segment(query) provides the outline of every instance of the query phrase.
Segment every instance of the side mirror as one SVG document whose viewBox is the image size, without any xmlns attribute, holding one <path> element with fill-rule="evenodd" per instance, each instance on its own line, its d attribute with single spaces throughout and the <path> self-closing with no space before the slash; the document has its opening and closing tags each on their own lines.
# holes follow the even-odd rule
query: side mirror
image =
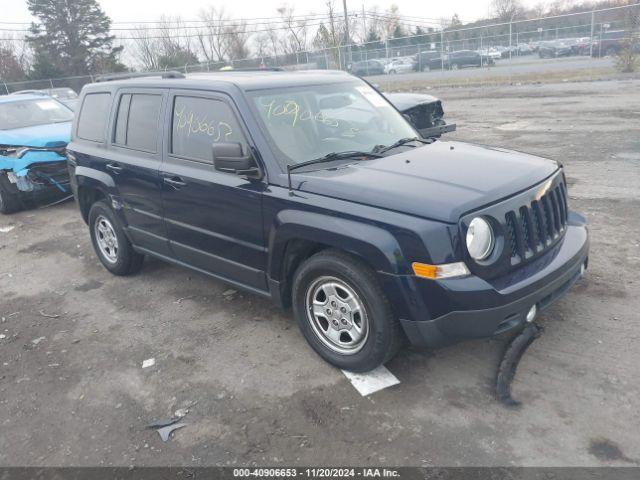
<svg viewBox="0 0 640 480">
<path fill-rule="evenodd" d="M 237 142 L 222 142 L 220 143 L 213 143 L 212 148 L 212 153 L 214 168 L 220 171 L 242 175 L 256 176 L 259 171 L 251 154 L 244 155 L 242 144 Z"/>
</svg>

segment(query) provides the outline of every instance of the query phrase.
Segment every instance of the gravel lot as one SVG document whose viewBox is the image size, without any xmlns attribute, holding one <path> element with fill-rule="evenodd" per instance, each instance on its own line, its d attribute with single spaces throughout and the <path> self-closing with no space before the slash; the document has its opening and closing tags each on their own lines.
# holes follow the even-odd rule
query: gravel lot
<svg viewBox="0 0 640 480">
<path fill-rule="evenodd" d="M 640 460 L 640 383 L 638 377 L 640 358 L 640 281 L 636 278 L 640 263 L 640 80 L 586 83 L 440 90 L 449 120 L 459 123 L 453 138 L 509 147 L 561 160 L 566 166 L 572 207 L 589 217 L 592 239 L 590 270 L 572 291 L 539 319 L 546 331 L 523 358 L 514 386 L 514 395 L 524 403 L 519 410 L 509 410 L 494 401 L 492 387 L 496 366 L 507 338 L 468 342 L 434 352 L 404 351 L 387 366 L 402 383 L 363 399 L 341 372 L 324 363 L 308 348 L 291 316 L 253 295 L 229 292 L 229 287 L 212 279 L 156 261 L 148 261 L 139 276 L 115 278 L 102 268 L 92 251 L 88 231 L 72 203 L 0 217 L 0 227 L 16 227 L 0 236 L 0 334 L 0 465 L 303 465 L 307 464 L 360 465 L 637 465 Z M 144 425 L 190 404 L 185 426 L 166 443 Z M 142 370 L 142 361 L 154 357 L 157 365 Z"/>
</svg>

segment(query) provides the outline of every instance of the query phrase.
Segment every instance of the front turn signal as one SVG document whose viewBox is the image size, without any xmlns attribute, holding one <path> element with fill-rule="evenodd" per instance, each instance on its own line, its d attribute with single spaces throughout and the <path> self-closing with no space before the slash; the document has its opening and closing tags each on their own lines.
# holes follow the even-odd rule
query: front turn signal
<svg viewBox="0 0 640 480">
<path fill-rule="evenodd" d="M 434 265 L 426 264 L 417 262 L 413 262 L 412 267 L 414 274 L 419 277 L 437 280 L 438 279 L 461 277 L 468 276 L 470 273 L 465 263 L 461 262 L 448 264 Z"/>
</svg>

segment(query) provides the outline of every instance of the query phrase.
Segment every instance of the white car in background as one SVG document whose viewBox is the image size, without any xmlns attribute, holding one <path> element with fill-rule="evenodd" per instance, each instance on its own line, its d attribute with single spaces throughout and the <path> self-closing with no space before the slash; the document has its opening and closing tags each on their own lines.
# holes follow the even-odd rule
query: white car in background
<svg viewBox="0 0 640 480">
<path fill-rule="evenodd" d="M 494 60 L 498 60 L 502 58 L 502 56 L 501 51 L 495 48 L 491 48 L 487 49 L 482 49 L 477 51 L 482 57 L 486 58 L 490 58 Z"/>
<path fill-rule="evenodd" d="M 413 62 L 411 58 L 396 58 L 387 63 L 384 68 L 384 72 L 387 74 L 391 74 L 406 73 L 414 71 L 414 66 Z"/>
</svg>

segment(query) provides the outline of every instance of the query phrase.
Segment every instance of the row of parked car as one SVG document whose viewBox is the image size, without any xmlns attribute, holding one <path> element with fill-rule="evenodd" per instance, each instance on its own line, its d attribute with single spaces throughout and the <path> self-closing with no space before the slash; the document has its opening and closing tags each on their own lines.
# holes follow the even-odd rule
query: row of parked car
<svg viewBox="0 0 640 480">
<path fill-rule="evenodd" d="M 601 57 L 614 55 L 620 52 L 624 48 L 626 41 L 630 38 L 629 33 L 623 30 L 605 32 L 598 36 L 593 40 L 589 37 L 571 38 L 549 41 L 539 42 L 537 46 L 537 52 L 541 58 L 551 58 L 576 55 L 590 55 L 594 57 Z M 635 47 L 640 54 L 639 43 L 636 42 Z"/>
<path fill-rule="evenodd" d="M 400 57 L 385 61 L 381 59 L 376 59 L 354 62 L 348 66 L 349 73 L 360 76 L 392 74 L 408 73 L 415 71 L 420 71 L 440 69 L 456 69 L 464 67 L 494 65 L 494 57 L 487 55 L 483 55 L 478 52 L 470 50 L 460 50 L 443 55 L 438 51 L 425 51 L 410 57 Z"/>
<path fill-rule="evenodd" d="M 347 67 L 350 73 L 360 76 L 407 73 L 417 71 L 421 71 L 445 69 L 456 69 L 466 67 L 493 65 L 495 61 L 513 56 L 531 55 L 537 53 L 540 58 L 553 58 L 576 55 L 591 55 L 597 57 L 610 56 L 618 53 L 623 47 L 628 36 L 627 32 L 621 30 L 604 32 L 593 39 L 589 37 L 568 38 L 517 44 L 510 46 L 494 46 L 475 50 L 462 50 L 450 52 L 444 54 L 437 50 L 426 50 L 412 56 L 399 57 L 391 59 L 373 59 L 354 62 Z M 636 48 L 640 49 L 640 42 L 636 42 Z"/>
</svg>

